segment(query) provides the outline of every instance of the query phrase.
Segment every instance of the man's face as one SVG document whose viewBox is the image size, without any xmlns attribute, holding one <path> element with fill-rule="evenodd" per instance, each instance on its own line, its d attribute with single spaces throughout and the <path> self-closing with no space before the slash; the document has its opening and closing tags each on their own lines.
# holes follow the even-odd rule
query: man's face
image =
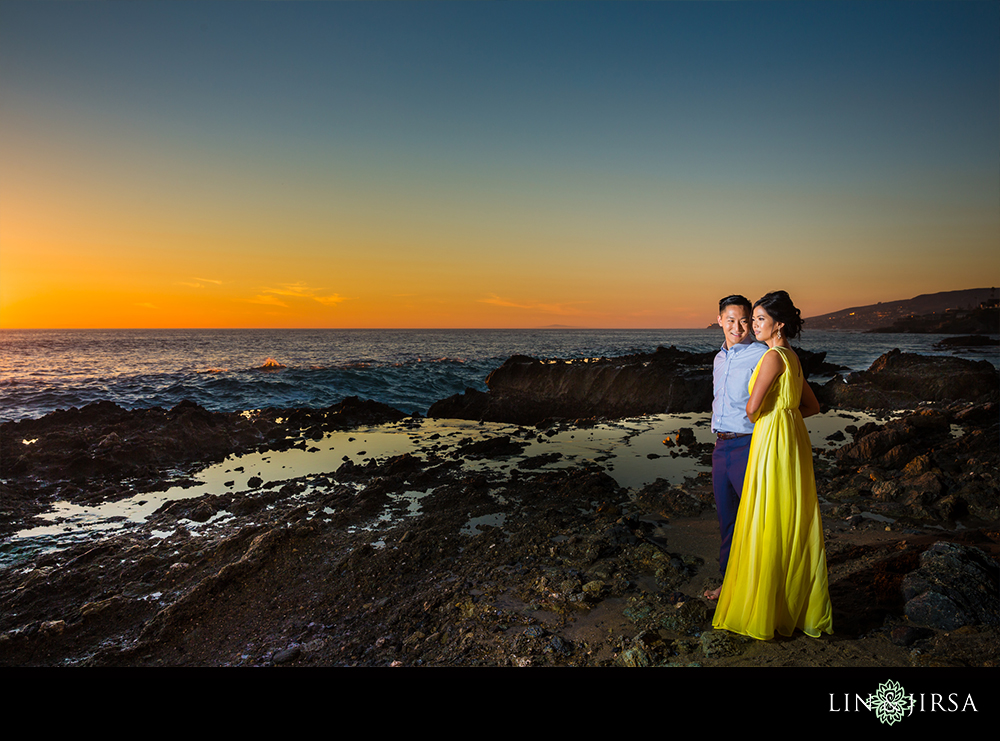
<svg viewBox="0 0 1000 741">
<path fill-rule="evenodd" d="M 737 305 L 730 305 L 725 307 L 722 313 L 718 318 L 718 322 L 724 331 L 726 347 L 730 348 L 746 339 L 750 330 L 750 318 L 745 308 Z"/>
</svg>

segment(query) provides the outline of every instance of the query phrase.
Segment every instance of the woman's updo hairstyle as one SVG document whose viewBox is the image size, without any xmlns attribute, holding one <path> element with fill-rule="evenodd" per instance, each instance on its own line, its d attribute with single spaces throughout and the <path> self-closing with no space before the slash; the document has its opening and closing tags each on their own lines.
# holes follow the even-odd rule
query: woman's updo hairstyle
<svg viewBox="0 0 1000 741">
<path fill-rule="evenodd" d="M 799 309 L 795 307 L 786 291 L 775 291 L 767 294 L 755 302 L 754 308 L 760 306 L 777 322 L 784 324 L 782 332 L 787 339 L 792 340 L 800 334 L 803 323 Z"/>
</svg>

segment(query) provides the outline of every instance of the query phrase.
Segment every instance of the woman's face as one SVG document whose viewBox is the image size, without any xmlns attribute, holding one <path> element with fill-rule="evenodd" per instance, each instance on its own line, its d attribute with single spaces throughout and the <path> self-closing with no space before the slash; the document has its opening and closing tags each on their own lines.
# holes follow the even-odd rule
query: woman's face
<svg viewBox="0 0 1000 741">
<path fill-rule="evenodd" d="M 773 319 L 762 306 L 758 306 L 753 309 L 752 328 L 757 341 L 766 342 L 774 336 L 777 330 L 783 327 L 783 323 L 775 322 Z"/>
</svg>

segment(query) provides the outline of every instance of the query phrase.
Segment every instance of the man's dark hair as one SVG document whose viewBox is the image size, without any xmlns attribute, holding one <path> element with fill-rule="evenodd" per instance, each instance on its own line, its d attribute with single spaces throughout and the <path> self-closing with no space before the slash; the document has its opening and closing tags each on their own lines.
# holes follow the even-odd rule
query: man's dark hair
<svg viewBox="0 0 1000 741">
<path fill-rule="evenodd" d="M 752 307 L 750 301 L 742 295 L 734 294 L 721 299 L 719 303 L 719 314 L 721 315 L 726 307 L 732 305 L 736 305 L 744 308 L 749 316 L 752 312 Z"/>
</svg>

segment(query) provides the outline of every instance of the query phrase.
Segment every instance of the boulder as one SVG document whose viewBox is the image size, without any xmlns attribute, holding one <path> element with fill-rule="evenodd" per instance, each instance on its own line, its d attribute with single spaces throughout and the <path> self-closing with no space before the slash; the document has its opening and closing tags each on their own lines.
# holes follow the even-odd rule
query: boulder
<svg viewBox="0 0 1000 741">
<path fill-rule="evenodd" d="M 906 576 L 902 585 L 906 614 L 909 620 L 916 625 L 943 630 L 954 630 L 967 625 L 984 624 L 995 627 L 1000 625 L 1000 564 L 980 548 L 949 542 L 938 542 L 921 554 L 920 567 Z"/>
<path fill-rule="evenodd" d="M 655 352 L 623 356 L 568 360 L 560 359 L 542 359 L 521 355 L 512 356 L 486 378 L 487 392 L 470 389 L 431 405 L 428 416 L 535 425 L 549 418 L 617 418 L 647 414 L 698 412 L 711 410 L 713 391 L 712 368 L 717 349 L 699 354 L 671 348 L 658 347 Z M 812 372 L 832 372 L 838 368 L 825 363 L 825 354 L 796 349 L 807 377 Z"/>
<path fill-rule="evenodd" d="M 893 409 L 914 407 L 922 402 L 963 400 L 979 402 L 996 401 L 1000 395 L 1000 377 L 996 368 L 989 361 L 975 361 L 954 357 L 935 357 L 906 353 L 895 348 L 876 359 L 867 371 L 835 376 L 825 384 L 814 389 L 819 400 L 828 406 L 845 409 Z"/>
</svg>

